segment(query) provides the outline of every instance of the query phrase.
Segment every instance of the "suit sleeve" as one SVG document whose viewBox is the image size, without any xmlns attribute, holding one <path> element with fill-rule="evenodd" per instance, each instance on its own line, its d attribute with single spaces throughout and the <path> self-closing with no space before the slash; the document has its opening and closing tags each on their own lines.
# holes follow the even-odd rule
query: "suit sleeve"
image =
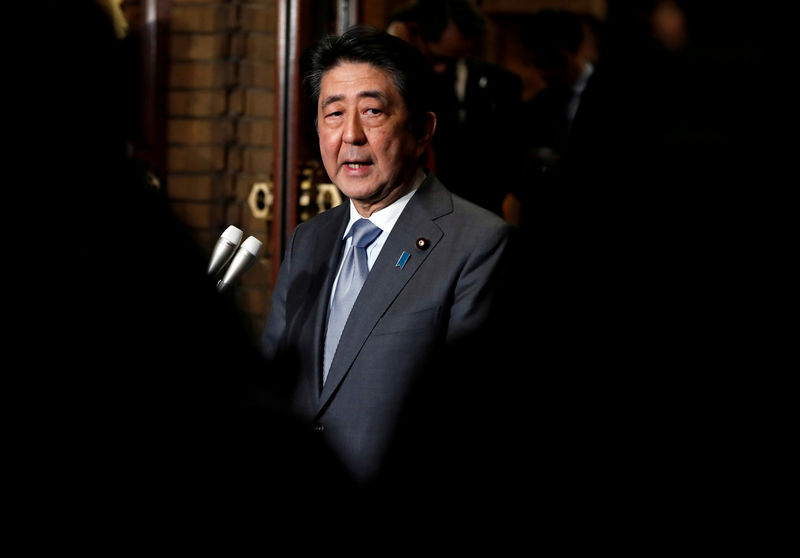
<svg viewBox="0 0 800 558">
<path fill-rule="evenodd" d="M 291 235 L 288 243 L 284 258 L 281 264 L 277 281 L 273 290 L 268 318 L 261 339 L 261 352 L 265 358 L 272 360 L 278 356 L 286 328 L 286 304 L 291 275 L 292 255 L 296 230 Z"/>
<path fill-rule="evenodd" d="M 504 224 L 493 229 L 470 253 L 457 282 L 453 303 L 450 309 L 447 342 L 451 343 L 488 333 L 490 328 L 497 324 L 503 291 L 509 282 L 508 273 L 510 254 L 512 229 L 508 224 Z"/>
</svg>

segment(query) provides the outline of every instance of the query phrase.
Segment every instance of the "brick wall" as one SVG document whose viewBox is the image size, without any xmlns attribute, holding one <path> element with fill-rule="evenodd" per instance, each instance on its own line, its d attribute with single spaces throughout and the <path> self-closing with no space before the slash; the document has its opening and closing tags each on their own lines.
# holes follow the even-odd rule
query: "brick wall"
<svg viewBox="0 0 800 558">
<path fill-rule="evenodd" d="M 200 244 L 210 252 L 217 238 L 228 225 L 235 225 L 263 242 L 261 257 L 230 291 L 256 335 L 262 330 L 268 304 L 270 267 L 267 217 L 256 218 L 247 202 L 254 184 L 270 182 L 272 175 L 274 97 L 277 9 L 275 0 L 172 0 L 170 12 L 168 93 L 167 98 L 167 172 L 165 189 L 175 214 L 191 228 Z"/>
</svg>

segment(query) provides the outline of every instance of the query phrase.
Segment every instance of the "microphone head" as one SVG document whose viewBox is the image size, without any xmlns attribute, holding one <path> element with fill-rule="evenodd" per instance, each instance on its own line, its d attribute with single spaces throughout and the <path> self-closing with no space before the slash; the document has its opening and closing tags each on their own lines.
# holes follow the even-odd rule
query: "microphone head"
<svg viewBox="0 0 800 558">
<path fill-rule="evenodd" d="M 231 225 L 222 233 L 221 237 L 231 241 L 237 245 L 240 243 L 243 236 L 243 231 L 235 226 Z"/>
<path fill-rule="evenodd" d="M 217 288 L 219 292 L 223 291 L 234 281 L 248 270 L 256 260 L 259 251 L 262 245 L 261 241 L 251 235 L 243 242 L 241 246 L 236 252 L 222 280 L 218 281 Z"/>
<path fill-rule="evenodd" d="M 242 244 L 241 248 L 246 250 L 254 256 L 257 256 L 260 249 L 262 245 L 262 242 L 253 236 L 249 236 Z"/>
<path fill-rule="evenodd" d="M 219 272 L 230 260 L 233 256 L 243 236 L 243 231 L 231 224 L 222 234 L 218 240 L 213 250 L 208 269 L 208 274 L 213 275 Z"/>
</svg>

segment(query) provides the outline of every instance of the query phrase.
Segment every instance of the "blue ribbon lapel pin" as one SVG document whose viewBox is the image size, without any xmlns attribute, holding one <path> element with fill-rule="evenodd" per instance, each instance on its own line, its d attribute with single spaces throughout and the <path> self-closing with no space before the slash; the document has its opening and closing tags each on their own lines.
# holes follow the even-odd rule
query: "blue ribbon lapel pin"
<svg viewBox="0 0 800 558">
<path fill-rule="evenodd" d="M 396 264 L 396 267 L 403 268 L 408 260 L 410 256 L 409 252 L 403 251 L 401 255 Z"/>
</svg>

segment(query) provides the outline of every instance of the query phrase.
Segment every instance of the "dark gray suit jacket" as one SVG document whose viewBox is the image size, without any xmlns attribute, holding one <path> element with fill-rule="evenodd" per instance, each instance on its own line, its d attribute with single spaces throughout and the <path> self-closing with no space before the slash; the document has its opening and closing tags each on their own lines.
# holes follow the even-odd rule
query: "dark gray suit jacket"
<svg viewBox="0 0 800 558">
<path fill-rule="evenodd" d="M 263 348 L 267 357 L 297 364 L 292 401 L 296 411 L 320 431 L 358 481 L 371 480 L 379 471 L 410 390 L 436 350 L 478 332 L 490 316 L 509 248 L 510 226 L 496 215 L 450 193 L 435 177 L 428 176 L 404 209 L 371 270 L 347 322 L 324 387 L 320 384 L 325 329 L 330 292 L 343 247 L 342 237 L 349 218 L 349 203 L 339 205 L 298 226 L 291 236 L 272 296 L 271 308 L 263 336 Z M 404 252 L 411 254 L 402 268 L 396 264 Z"/>
</svg>

